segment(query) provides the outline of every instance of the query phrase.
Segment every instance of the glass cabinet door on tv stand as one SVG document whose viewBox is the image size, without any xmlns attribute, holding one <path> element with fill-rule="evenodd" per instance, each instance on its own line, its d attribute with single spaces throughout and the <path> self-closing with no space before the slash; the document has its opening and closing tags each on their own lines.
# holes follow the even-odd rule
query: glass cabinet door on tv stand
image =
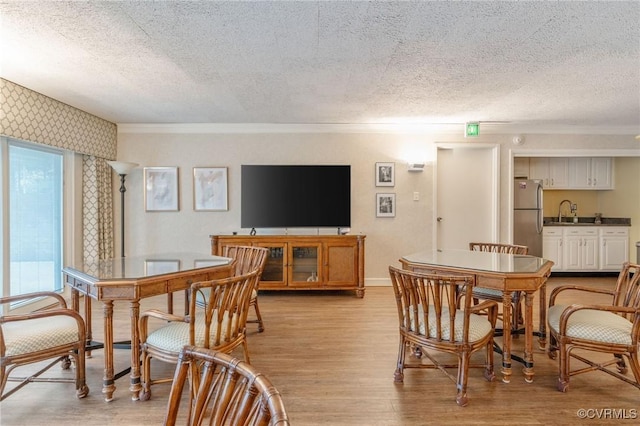
<svg viewBox="0 0 640 426">
<path fill-rule="evenodd" d="M 268 248 L 269 252 L 261 278 L 260 284 L 260 288 L 280 287 L 286 285 L 287 279 L 286 263 L 287 257 L 287 243 L 269 243 L 267 244 L 255 244 L 257 245 Z"/>
<path fill-rule="evenodd" d="M 320 265 L 321 265 L 321 254 L 322 252 L 320 243 L 315 244 L 295 243 L 289 243 L 288 261 L 289 273 L 289 286 L 292 287 L 302 286 L 307 288 L 319 286 L 322 281 Z"/>
</svg>

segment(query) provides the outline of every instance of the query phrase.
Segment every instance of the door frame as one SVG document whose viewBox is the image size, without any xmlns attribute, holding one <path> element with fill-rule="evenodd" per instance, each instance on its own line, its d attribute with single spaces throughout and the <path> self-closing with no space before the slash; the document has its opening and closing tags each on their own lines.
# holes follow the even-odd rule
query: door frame
<svg viewBox="0 0 640 426">
<path fill-rule="evenodd" d="M 458 148 L 471 149 L 481 148 L 490 150 L 492 166 L 491 187 L 491 191 L 492 199 L 490 200 L 491 216 L 492 218 L 490 231 L 492 242 L 498 242 L 499 234 L 500 212 L 500 144 L 496 143 L 463 143 L 441 142 L 434 142 L 432 158 L 434 158 L 434 173 L 433 210 L 434 214 L 432 223 L 433 229 L 432 236 L 432 248 L 438 248 L 438 234 L 438 192 L 440 186 L 438 180 L 438 149 L 454 149 Z"/>
</svg>

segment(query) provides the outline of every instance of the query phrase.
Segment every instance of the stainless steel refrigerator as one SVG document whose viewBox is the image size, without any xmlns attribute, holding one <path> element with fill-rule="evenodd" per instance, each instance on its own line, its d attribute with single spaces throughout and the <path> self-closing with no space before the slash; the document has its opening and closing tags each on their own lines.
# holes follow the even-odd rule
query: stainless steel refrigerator
<svg viewBox="0 0 640 426">
<path fill-rule="evenodd" d="M 543 191 L 542 182 L 538 180 L 515 179 L 514 186 L 514 244 L 523 245 L 529 248 L 528 254 L 535 256 L 542 257 L 542 239 L 543 217 Z"/>
</svg>

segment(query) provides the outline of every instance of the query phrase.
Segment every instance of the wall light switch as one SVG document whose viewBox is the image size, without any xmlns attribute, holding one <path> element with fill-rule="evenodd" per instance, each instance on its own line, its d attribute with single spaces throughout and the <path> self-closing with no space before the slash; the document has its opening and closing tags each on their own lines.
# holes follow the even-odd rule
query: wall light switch
<svg viewBox="0 0 640 426">
<path fill-rule="evenodd" d="M 413 200 L 415 201 L 419 201 L 419 192 L 414 192 L 413 195 Z"/>
</svg>

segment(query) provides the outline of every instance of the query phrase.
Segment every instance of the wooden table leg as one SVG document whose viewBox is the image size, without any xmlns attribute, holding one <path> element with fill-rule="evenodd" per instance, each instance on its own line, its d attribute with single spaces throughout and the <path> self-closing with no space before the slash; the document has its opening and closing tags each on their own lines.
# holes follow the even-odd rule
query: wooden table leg
<svg viewBox="0 0 640 426">
<path fill-rule="evenodd" d="M 104 351 L 105 363 L 102 392 L 105 396 L 105 401 L 108 402 L 112 401 L 115 389 L 113 349 L 113 301 L 108 300 L 103 301 L 104 323 Z"/>
<path fill-rule="evenodd" d="M 85 310 L 84 315 L 86 331 L 86 339 L 87 345 L 91 345 L 93 340 L 92 333 L 92 300 L 88 295 L 84 295 L 84 306 Z M 92 352 L 93 351 L 89 350 L 85 352 L 87 358 L 92 358 Z"/>
<path fill-rule="evenodd" d="M 532 383 L 534 374 L 533 369 L 533 304 L 534 292 L 525 292 L 525 338 L 524 361 L 524 367 L 523 371 L 525 376 L 525 381 L 528 383 Z"/>
<path fill-rule="evenodd" d="M 511 307 L 512 299 L 510 291 L 503 291 L 503 311 L 502 315 L 503 325 L 503 360 L 502 365 L 503 383 L 510 383 L 512 371 L 511 364 Z"/>
<path fill-rule="evenodd" d="M 543 277 L 543 283 L 539 289 L 539 333 L 538 335 L 539 347 L 544 350 L 546 346 L 546 312 L 547 306 L 546 291 L 546 287 L 547 277 Z"/>
<path fill-rule="evenodd" d="M 79 292 L 76 288 L 71 288 L 71 309 L 79 313 Z"/>
<path fill-rule="evenodd" d="M 130 303 L 131 337 L 131 362 L 130 387 L 131 397 L 133 401 L 139 400 L 139 395 L 142 388 L 140 380 L 140 354 L 139 329 L 138 331 L 140 305 L 139 301 L 133 301 Z"/>
</svg>

